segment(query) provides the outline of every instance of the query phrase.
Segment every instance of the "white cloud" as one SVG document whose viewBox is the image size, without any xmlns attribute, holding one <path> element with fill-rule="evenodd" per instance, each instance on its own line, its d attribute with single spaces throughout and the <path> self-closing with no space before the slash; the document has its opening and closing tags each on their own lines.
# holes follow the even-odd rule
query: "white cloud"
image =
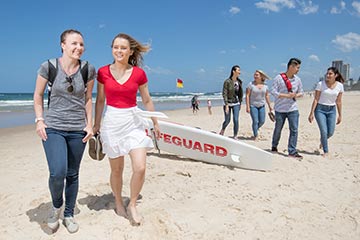
<svg viewBox="0 0 360 240">
<path fill-rule="evenodd" d="M 341 14 L 344 9 L 345 11 L 346 7 L 346 3 L 344 1 L 340 1 L 340 8 L 338 8 L 335 6 L 332 7 L 330 11 L 331 14 Z"/>
<path fill-rule="evenodd" d="M 345 10 L 346 6 L 346 3 L 343 1 L 340 2 L 341 10 Z"/>
<path fill-rule="evenodd" d="M 206 73 L 206 70 L 203 68 L 201 68 L 197 70 L 197 73 L 203 74 L 201 73 Z"/>
<path fill-rule="evenodd" d="M 227 53 L 226 50 L 222 50 L 218 53 L 222 54 L 226 54 Z"/>
<path fill-rule="evenodd" d="M 256 45 L 251 44 L 253 45 L 249 46 L 253 49 L 257 49 Z"/>
<path fill-rule="evenodd" d="M 301 10 L 300 8 L 299 13 L 305 15 L 315 13 L 318 11 L 319 7 L 319 5 L 313 5 L 312 1 L 308 1 L 308 3 L 307 3 L 304 1 L 298 1 L 298 5 L 299 3 Z"/>
<path fill-rule="evenodd" d="M 340 14 L 341 12 L 341 10 L 336 7 L 333 6 L 330 11 L 331 14 Z"/>
<path fill-rule="evenodd" d="M 309 59 L 316 62 L 320 62 L 320 60 L 318 56 L 313 54 L 309 56 Z"/>
<path fill-rule="evenodd" d="M 263 9 L 267 12 L 271 11 L 274 12 L 278 12 L 283 8 L 288 8 L 290 9 L 295 8 L 295 4 L 294 0 L 263 0 L 263 1 L 255 3 L 255 6 L 258 8 Z"/>
<path fill-rule="evenodd" d="M 240 8 L 232 6 L 229 10 L 229 14 L 230 13 L 233 15 L 235 15 L 239 13 L 240 12 Z"/>
<path fill-rule="evenodd" d="M 163 75 L 169 75 L 173 74 L 172 71 L 161 67 L 151 68 L 150 66 L 146 65 L 145 64 L 144 69 L 149 73 L 151 73 Z"/>
<path fill-rule="evenodd" d="M 345 52 L 349 52 L 360 49 L 360 35 L 356 33 L 350 32 L 349 33 L 342 35 L 336 35 L 336 38 L 333 40 L 332 41 L 336 46 L 338 48 L 342 51 Z"/>
<path fill-rule="evenodd" d="M 98 28 L 99 26 L 99 29 L 102 29 L 106 27 L 106 24 L 99 24 Z"/>
<path fill-rule="evenodd" d="M 352 3 L 352 7 L 354 8 L 358 15 L 360 15 L 360 2 L 355 1 L 353 2 Z"/>
</svg>

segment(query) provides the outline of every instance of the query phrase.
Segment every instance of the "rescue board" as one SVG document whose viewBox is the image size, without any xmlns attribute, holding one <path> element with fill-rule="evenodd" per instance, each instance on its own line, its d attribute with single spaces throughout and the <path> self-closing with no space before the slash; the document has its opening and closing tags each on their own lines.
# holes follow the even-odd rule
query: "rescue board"
<svg viewBox="0 0 360 240">
<path fill-rule="evenodd" d="M 156 140 L 151 133 L 151 130 L 153 125 L 151 120 L 147 119 L 149 127 L 146 130 L 147 134 L 153 139 L 155 147 L 160 151 L 164 151 L 170 153 L 183 156 L 192 159 L 214 164 L 230 166 L 240 168 L 265 171 L 271 169 L 272 163 L 272 154 L 249 144 L 211 132 L 196 128 L 175 123 L 163 121 L 158 121 L 161 133 L 160 139 Z"/>
</svg>

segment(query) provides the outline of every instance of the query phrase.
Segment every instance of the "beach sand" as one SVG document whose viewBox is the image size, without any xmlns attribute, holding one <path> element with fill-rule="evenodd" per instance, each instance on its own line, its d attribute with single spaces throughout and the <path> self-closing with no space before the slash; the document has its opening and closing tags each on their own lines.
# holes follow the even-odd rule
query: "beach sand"
<svg viewBox="0 0 360 240">
<path fill-rule="evenodd" d="M 301 161 L 287 157 L 288 126 L 285 124 L 279 146 L 280 153 L 273 156 L 273 167 L 271 171 L 265 172 L 231 168 L 199 162 L 165 153 L 159 156 L 153 151 L 148 154 L 146 181 L 142 191 L 143 200 L 139 201 L 138 208 L 145 219 L 141 227 L 132 227 L 126 219 L 117 216 L 114 212 L 114 203 L 109 184 L 109 167 L 108 160 L 94 161 L 85 153 L 81 166 L 79 191 L 75 217 L 80 225 L 80 230 L 74 234 L 69 234 L 63 225 L 53 235 L 46 226 L 46 219 L 51 206 L 50 196 L 47 184 L 48 172 L 45 156 L 40 140 L 36 135 L 34 125 L 14 128 L 0 129 L 0 211 L 3 215 L 0 219 L 0 239 L 181 239 L 349 239 L 360 239 L 360 123 L 360 110 L 357 106 L 360 101 L 360 92 L 345 92 L 343 100 L 343 122 L 336 127 L 335 133 L 329 142 L 331 157 L 326 159 L 318 154 L 319 132 L 316 122 L 310 125 L 307 120 L 312 98 L 306 96 L 299 100 L 300 118 L 298 149 L 305 158 Z M 223 119 L 222 107 L 213 107 L 213 115 L 209 116 L 204 103 L 197 115 L 193 115 L 191 109 L 178 110 L 166 112 L 172 121 L 212 131 L 219 132 Z M 240 117 L 240 140 L 269 151 L 274 124 L 268 118 L 261 130 L 262 140 L 256 142 L 251 140 L 251 119 L 242 106 Z M 129 182 L 131 171 L 130 163 L 127 158 L 124 174 L 123 197 L 129 198 Z M 231 123 L 224 134 L 229 136 L 233 133 Z"/>
</svg>

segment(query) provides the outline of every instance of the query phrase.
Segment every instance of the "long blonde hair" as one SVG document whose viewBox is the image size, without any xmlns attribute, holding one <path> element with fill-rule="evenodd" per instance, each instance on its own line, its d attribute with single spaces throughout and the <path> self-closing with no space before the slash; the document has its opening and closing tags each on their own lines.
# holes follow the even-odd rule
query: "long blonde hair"
<svg viewBox="0 0 360 240">
<path fill-rule="evenodd" d="M 143 63 L 143 53 L 145 53 L 149 51 L 150 49 L 150 45 L 146 45 L 142 44 L 136 40 L 132 37 L 124 33 L 119 33 L 119 34 L 115 36 L 112 42 L 111 46 L 112 48 L 115 40 L 115 39 L 120 38 L 128 40 L 130 47 L 130 48 L 133 52 L 133 53 L 129 58 L 128 63 L 133 66 L 141 66 Z"/>
</svg>

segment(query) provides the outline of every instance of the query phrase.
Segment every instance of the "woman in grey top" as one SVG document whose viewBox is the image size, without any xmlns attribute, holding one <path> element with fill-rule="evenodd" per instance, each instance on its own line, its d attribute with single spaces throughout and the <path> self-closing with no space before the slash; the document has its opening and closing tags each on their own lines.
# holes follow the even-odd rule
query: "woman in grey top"
<svg viewBox="0 0 360 240">
<path fill-rule="evenodd" d="M 35 120 L 37 133 L 42 140 L 48 164 L 50 174 L 49 179 L 49 187 L 53 206 L 47 222 L 48 227 L 55 232 L 59 226 L 60 210 L 64 202 L 63 198 L 64 188 L 65 186 L 65 200 L 64 219 L 63 223 L 70 233 L 76 232 L 79 228 L 73 217 L 75 204 L 78 191 L 78 179 L 80 164 L 87 141 L 93 136 L 92 125 L 92 91 L 96 72 L 94 67 L 84 61 L 81 61 L 80 58 L 84 51 L 84 43 L 82 35 L 79 31 L 70 29 L 65 31 L 61 34 L 60 41 L 62 55 L 59 59 L 54 59 L 44 62 L 40 67 L 36 81 L 36 85 L 34 93 L 34 109 L 36 116 Z M 43 97 L 46 86 L 53 81 L 49 100 L 51 100 L 47 110 L 44 116 Z M 86 71 L 87 74 L 83 74 L 83 68 L 87 68 Z M 51 65 L 55 67 L 55 71 L 51 71 Z M 87 79 L 82 79 L 85 75 Z M 54 62 L 55 66 L 51 63 Z"/>
<path fill-rule="evenodd" d="M 252 121 L 253 139 L 258 141 L 258 132 L 260 127 L 264 124 L 265 120 L 265 104 L 266 102 L 269 108 L 269 111 L 272 111 L 269 94 L 268 88 L 265 84 L 265 79 L 270 79 L 264 72 L 260 70 L 256 70 L 254 74 L 254 81 L 250 82 L 247 87 L 246 92 L 246 112 L 251 114 Z"/>
</svg>

